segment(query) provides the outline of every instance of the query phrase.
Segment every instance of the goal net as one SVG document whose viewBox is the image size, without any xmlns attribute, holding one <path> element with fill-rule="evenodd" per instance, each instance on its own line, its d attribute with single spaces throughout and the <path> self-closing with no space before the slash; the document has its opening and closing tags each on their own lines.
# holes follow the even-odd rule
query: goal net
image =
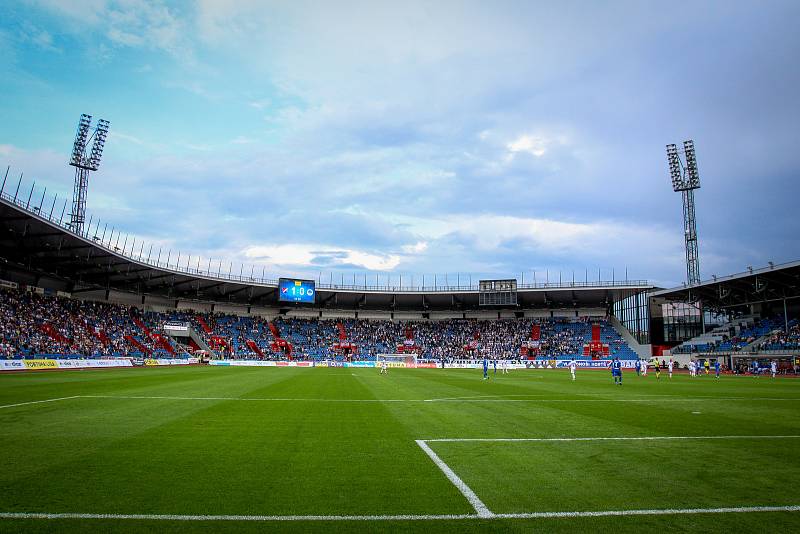
<svg viewBox="0 0 800 534">
<path fill-rule="evenodd" d="M 414 367 L 417 362 L 417 354 L 377 354 L 377 362 L 380 363 L 385 360 L 390 367 Z"/>
</svg>

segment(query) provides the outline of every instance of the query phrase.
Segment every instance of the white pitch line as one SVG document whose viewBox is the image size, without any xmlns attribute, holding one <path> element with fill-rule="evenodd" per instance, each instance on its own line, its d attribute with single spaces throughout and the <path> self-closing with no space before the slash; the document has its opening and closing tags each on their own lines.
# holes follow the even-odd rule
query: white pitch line
<svg viewBox="0 0 800 534">
<path fill-rule="evenodd" d="M 415 515 L 411 514 L 403 515 L 212 515 L 132 514 L 104 514 L 82 513 L 0 513 L 0 519 L 99 519 L 177 521 L 248 521 L 267 522 L 298 521 L 396 521 L 419 520 L 447 520 L 478 519 L 478 515 L 468 514 Z"/>
<path fill-rule="evenodd" d="M 35 401 L 24 402 L 0 406 L 0 409 L 10 408 L 20 406 L 30 405 L 43 403 L 47 403 L 78 398 L 80 396 L 68 396 L 70 397 L 65 397 L 48 399 Z"/>
<path fill-rule="evenodd" d="M 547 399 L 537 398 L 523 399 L 480 397 L 417 399 L 340 399 L 318 398 L 260 398 L 165 396 L 121 395 L 80 395 L 66 398 L 78 398 L 146 400 L 174 400 L 197 401 L 234 401 L 257 402 L 322 402 L 345 403 L 389 403 L 448 402 L 467 402 L 471 403 L 488 402 L 512 402 L 579 403 L 632 402 L 663 402 L 664 398 L 640 398 L 618 399 L 611 398 L 595 399 Z M 750 401 L 800 401 L 800 398 L 762 398 L 728 397 L 709 398 L 705 397 L 683 397 L 669 400 L 683 401 L 708 400 L 733 401 L 737 400 Z"/>
<path fill-rule="evenodd" d="M 482 516 L 472 514 L 412 515 L 250 515 L 178 515 L 144 514 L 106 514 L 84 513 L 26 513 L 0 512 L 0 519 L 39 519 L 50 520 L 73 519 L 112 520 L 192 521 L 239 521 L 262 522 L 305 521 L 417 521 L 464 520 L 532 519 L 656 515 L 718 514 L 735 513 L 799 512 L 800 505 L 788 505 L 786 506 L 764 506 L 674 509 L 648 509 L 588 511 L 516 513 L 505 513 Z"/>
<path fill-rule="evenodd" d="M 431 459 L 436 465 L 464 496 L 474 508 L 478 516 L 482 518 L 489 518 L 495 516 L 488 508 L 464 481 L 431 449 L 424 440 L 415 440 L 417 444 Z"/>
<path fill-rule="evenodd" d="M 75 398 L 100 399 L 143 400 L 174 400 L 197 401 L 232 401 L 255 402 L 322 402 L 345 403 L 370 403 L 413 402 L 423 402 L 423 399 L 337 399 L 303 398 L 259 398 L 225 397 L 193 397 L 171 396 L 133 396 L 111 395 L 83 395 Z"/>
<path fill-rule="evenodd" d="M 538 402 L 551 403 L 581 403 L 626 402 L 636 403 L 686 401 L 747 401 L 800 401 L 800 398 L 771 398 L 723 397 L 677 397 L 668 399 L 662 398 L 650 398 L 630 398 L 624 399 L 607 398 L 597 399 L 542 399 L 538 398 L 528 399 L 494 398 L 459 399 L 457 400 L 445 398 L 441 399 L 427 399 L 426 402 L 454 402 L 477 403 L 481 402 L 510 403 L 534 403 Z"/>
<path fill-rule="evenodd" d="M 511 513 L 507 514 L 495 514 L 494 519 L 529 519 L 552 518 L 596 517 L 617 516 L 664 515 L 707 514 L 775 512 L 800 512 L 800 506 L 794 505 L 787 506 L 762 506 L 740 507 L 700 508 L 670 509 L 644 509 L 596 511 L 562 512 Z"/>
<path fill-rule="evenodd" d="M 464 400 L 487 399 L 492 399 L 503 398 L 503 396 L 493 395 L 480 395 L 476 396 L 469 396 L 457 397 L 441 398 L 425 399 L 425 402 L 436 402 L 447 401 Z M 511 395 L 507 397 L 512 397 L 515 395 Z"/>
<path fill-rule="evenodd" d="M 799 439 L 800 435 L 729 435 L 725 436 L 650 436 L 628 437 L 583 437 L 561 438 L 441 438 L 435 439 L 417 440 L 417 444 L 421 441 L 428 443 L 433 442 L 571 442 L 594 441 L 646 441 L 669 440 L 722 440 L 745 439 Z"/>
</svg>

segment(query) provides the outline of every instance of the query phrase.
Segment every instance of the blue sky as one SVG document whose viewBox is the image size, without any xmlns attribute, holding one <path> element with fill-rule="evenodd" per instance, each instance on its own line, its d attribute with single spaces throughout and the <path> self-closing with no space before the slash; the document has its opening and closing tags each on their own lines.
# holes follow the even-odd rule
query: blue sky
<svg viewBox="0 0 800 534">
<path fill-rule="evenodd" d="M 90 186 L 87 211 L 140 239 L 217 262 L 251 265 L 273 275 L 372 274 L 472 273 L 477 276 L 558 277 L 594 278 L 629 275 L 669 287 L 685 280 L 680 195 L 672 193 L 663 146 L 692 138 L 696 143 L 702 187 L 697 196 L 702 278 L 800 258 L 796 205 L 800 194 L 800 120 L 799 3 L 795 2 L 455 2 L 178 2 L 42 0 L 5 3 L 0 30 L 0 161 L 54 193 L 71 195 L 72 171 L 67 162 L 78 117 L 82 112 L 112 121 L 102 165 Z"/>
</svg>

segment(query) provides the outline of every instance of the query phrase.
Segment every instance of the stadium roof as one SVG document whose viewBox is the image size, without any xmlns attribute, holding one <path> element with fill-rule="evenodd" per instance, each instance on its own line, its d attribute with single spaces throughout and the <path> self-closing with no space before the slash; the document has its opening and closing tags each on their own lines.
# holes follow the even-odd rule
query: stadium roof
<svg viewBox="0 0 800 534">
<path fill-rule="evenodd" d="M 161 296 L 175 299 L 238 303 L 262 306 L 287 306 L 278 302 L 278 281 L 242 275 L 209 272 L 204 270 L 153 259 L 139 243 L 124 251 L 115 243 L 87 231 L 80 235 L 57 217 L 37 208 L 28 209 L 24 202 L 3 193 L 0 204 L 0 274 L 33 285 L 48 285 L 74 293 L 103 289 L 109 289 Z M 317 307 L 380 309 L 478 309 L 478 286 L 443 286 L 439 284 L 422 287 L 351 285 L 318 283 L 317 288 Z M 521 308 L 604 307 L 631 294 L 654 289 L 644 280 L 522 284 L 518 285 L 518 303 Z"/>
<path fill-rule="evenodd" d="M 800 260 L 777 265 L 771 264 L 767 267 L 756 269 L 750 268 L 744 272 L 721 277 L 715 277 L 699 284 L 655 291 L 650 296 L 663 298 L 667 300 L 687 302 L 701 299 L 706 307 L 722 309 L 774 301 L 794 299 L 800 297 Z"/>
</svg>

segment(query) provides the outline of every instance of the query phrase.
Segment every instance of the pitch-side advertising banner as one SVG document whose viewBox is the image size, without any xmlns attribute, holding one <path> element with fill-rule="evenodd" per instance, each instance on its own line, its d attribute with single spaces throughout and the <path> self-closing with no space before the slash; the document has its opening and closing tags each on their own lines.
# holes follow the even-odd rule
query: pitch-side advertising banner
<svg viewBox="0 0 800 534">
<path fill-rule="evenodd" d="M 132 367 L 131 359 L 38 359 L 36 360 L 0 360 L 0 371 L 5 370 L 31 370 L 54 369 L 75 369 L 98 368 L 121 367 Z"/>
<path fill-rule="evenodd" d="M 251 360 L 211 360 L 208 364 L 216 366 L 245 366 L 249 367 L 253 366 L 264 367 L 314 367 L 314 362 L 302 361 L 273 361 Z"/>
<path fill-rule="evenodd" d="M 251 360 L 211 360 L 209 364 L 219 366 L 248 366 L 271 367 L 330 367 L 353 368 L 374 368 L 382 366 L 380 362 L 370 361 L 359 361 L 351 362 L 329 361 L 312 362 L 304 361 L 273 361 Z M 387 362 L 387 366 L 393 368 L 440 368 L 451 369 L 455 368 L 468 369 L 482 369 L 484 360 L 455 360 L 442 366 L 441 362 L 424 361 L 415 363 L 397 362 Z M 572 360 L 530 361 L 514 361 L 505 363 L 501 360 L 497 360 L 497 369 L 542 369 L 567 368 Z M 582 368 L 609 369 L 612 360 L 576 360 L 577 367 Z M 623 368 L 631 369 L 635 367 L 635 360 L 620 360 Z M 489 359 L 489 368 L 494 369 L 494 362 Z"/>
<path fill-rule="evenodd" d="M 182 365 L 186 365 L 199 363 L 197 358 L 189 358 L 187 359 L 145 359 L 144 362 L 145 366 L 161 366 Z"/>
</svg>

